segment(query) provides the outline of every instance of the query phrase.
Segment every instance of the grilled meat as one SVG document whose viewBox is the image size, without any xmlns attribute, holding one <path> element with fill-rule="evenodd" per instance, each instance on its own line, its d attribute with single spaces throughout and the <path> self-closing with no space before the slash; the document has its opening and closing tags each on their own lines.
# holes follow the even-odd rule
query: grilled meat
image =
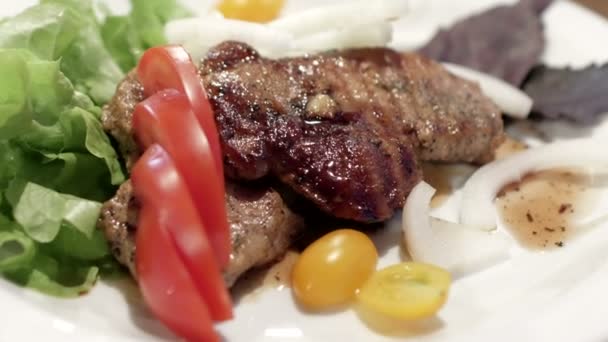
<svg viewBox="0 0 608 342">
<path fill-rule="evenodd" d="M 109 243 L 111 251 L 117 261 L 128 268 L 132 275 L 136 276 L 135 257 L 135 234 L 139 209 L 139 204 L 133 193 L 131 182 L 127 179 L 119 188 L 115 196 L 103 204 L 98 222 L 98 227 L 103 231 L 105 236 Z"/>
<path fill-rule="evenodd" d="M 502 122 L 499 109 L 481 93 L 477 85 L 451 75 L 438 64 L 416 54 L 401 54 L 381 48 L 351 50 L 308 57 L 273 60 L 262 58 L 250 47 L 241 43 L 227 42 L 216 47 L 201 64 L 200 74 L 214 109 L 222 142 L 227 176 L 238 179 L 255 179 L 272 174 L 315 203 L 320 208 L 337 217 L 366 222 L 382 221 L 390 217 L 396 208 L 400 208 L 410 190 L 421 179 L 417 160 L 456 162 L 483 162 L 490 159 L 493 151 L 503 139 Z M 104 125 L 120 143 L 129 160 L 138 157 L 131 135 L 131 100 L 141 97 L 141 89 L 134 76 L 130 75 L 119 87 L 117 98 L 105 111 Z"/>
<path fill-rule="evenodd" d="M 304 225 L 303 220 L 288 208 L 278 193 L 269 187 L 247 185 L 238 185 L 228 181 L 226 187 L 227 196 L 226 201 L 228 219 L 230 227 L 233 250 L 228 268 L 223 273 L 227 285 L 231 286 L 241 274 L 252 268 L 261 266 L 281 257 Z M 131 184 L 128 180 L 119 189 L 116 195 L 104 204 L 100 217 L 99 224 L 110 244 L 112 252 L 118 261 L 127 267 L 136 278 L 135 260 L 135 235 L 139 205 L 133 194 Z M 131 120 L 134 106 L 144 99 L 142 87 L 136 78 L 136 74 L 132 71 L 119 85 L 112 101 L 104 109 L 103 121 L 104 127 L 117 141 L 129 170 L 141 154 L 133 138 Z"/>
<path fill-rule="evenodd" d="M 502 125 L 499 109 L 481 93 L 477 85 L 451 75 L 438 64 L 414 54 L 401 54 L 382 48 L 349 50 L 306 57 L 275 60 L 263 59 L 250 46 L 229 41 L 216 47 L 201 64 L 200 75 L 213 107 L 220 134 L 227 178 L 253 180 L 269 175 L 277 178 L 332 216 L 366 222 L 382 221 L 390 217 L 396 208 L 400 208 L 410 190 L 421 177 L 417 161 L 482 162 L 489 160 L 503 138 Z M 282 255 L 303 223 L 285 204 L 278 193 L 269 188 L 254 190 L 228 182 L 227 206 L 234 250 L 225 278 L 229 284 L 249 268 L 264 264 Z M 131 122 L 133 107 L 144 98 L 141 86 L 132 72 L 119 86 L 112 103 L 104 108 L 103 126 L 117 141 L 129 169 L 141 153 L 133 141 Z M 137 208 L 128 183 L 121 187 L 116 197 L 105 204 L 101 223 L 118 259 L 135 271 L 133 265 L 134 245 L 132 241 Z"/>
<path fill-rule="evenodd" d="M 233 251 L 231 255 L 229 267 L 224 271 L 224 278 L 229 285 L 233 284 L 240 275 L 249 269 L 265 265 L 283 256 L 304 226 L 304 221 L 287 206 L 278 192 L 269 187 L 244 185 L 228 182 L 226 190 L 227 196 L 226 200 L 228 221 L 230 225 L 231 239 Z"/>
<path fill-rule="evenodd" d="M 135 162 L 139 157 L 141 153 L 134 139 L 132 129 L 132 114 L 136 105 L 144 99 L 143 88 L 137 79 L 136 73 L 132 70 L 127 76 L 118 86 L 115 94 L 111 102 L 103 108 L 102 123 L 105 130 L 117 141 L 119 150 L 125 161 L 128 170 L 130 170 Z"/>
<path fill-rule="evenodd" d="M 232 251 L 229 264 L 223 275 L 227 285 L 231 286 L 240 275 L 250 269 L 267 264 L 282 256 L 303 227 L 303 220 L 288 208 L 278 193 L 269 187 L 258 185 L 242 185 L 228 182 L 226 192 L 227 214 L 231 233 Z M 127 266 L 132 274 L 136 277 L 135 258 L 135 243 L 134 239 L 139 205 L 133 194 L 131 183 L 127 181 L 119 189 L 115 197 L 106 202 L 102 208 L 99 224 L 110 244 L 112 252 L 119 262 Z"/>
<path fill-rule="evenodd" d="M 273 60 L 260 57 L 250 46 L 229 41 L 218 46 L 207 55 L 200 68 L 200 74 L 213 106 L 222 140 L 226 166 L 230 177 L 253 180 L 271 173 L 334 216 L 365 222 L 381 221 L 391 217 L 395 209 L 400 208 L 410 190 L 421 179 L 416 156 L 424 160 L 482 162 L 491 158 L 492 152 L 502 139 L 502 122 L 499 109 L 481 93 L 477 85 L 451 75 L 440 65 L 416 54 L 401 54 L 381 48 L 351 50 L 308 57 Z"/>
</svg>

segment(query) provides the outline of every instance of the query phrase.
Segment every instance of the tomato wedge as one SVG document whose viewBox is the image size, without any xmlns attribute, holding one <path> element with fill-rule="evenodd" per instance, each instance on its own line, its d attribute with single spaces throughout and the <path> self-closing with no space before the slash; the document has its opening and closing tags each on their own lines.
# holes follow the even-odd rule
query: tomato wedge
<svg viewBox="0 0 608 342">
<path fill-rule="evenodd" d="M 217 263 L 204 229 L 186 186 L 168 153 L 160 145 L 151 145 L 134 166 L 132 172 L 132 180 L 135 194 L 140 201 L 143 209 L 155 211 L 156 223 L 163 229 L 158 239 L 170 236 L 175 249 L 180 259 L 187 270 L 195 286 L 206 303 L 212 318 L 217 321 L 226 320 L 232 318 L 232 310 L 230 297 L 226 288 Z M 140 247 L 150 239 L 139 239 L 140 232 L 138 231 L 137 246 L 137 262 L 144 264 L 148 261 L 140 255 Z M 164 258 L 163 252 L 160 250 L 155 252 L 158 258 Z M 146 281 L 144 277 L 140 282 L 145 287 Z M 155 295 L 163 296 L 162 292 Z M 190 317 L 195 321 L 197 317 Z"/>
<path fill-rule="evenodd" d="M 142 83 L 145 95 L 150 96 L 164 89 L 174 89 L 186 95 L 190 102 L 196 117 L 210 144 L 219 174 L 223 176 L 223 161 L 218 133 L 212 109 L 195 67 L 189 55 L 183 47 L 174 45 L 149 48 L 141 58 L 137 67 L 138 80 Z"/>
<path fill-rule="evenodd" d="M 226 215 L 224 183 L 219 180 L 224 175 L 218 175 L 213 156 L 207 138 L 197 123 L 188 100 L 184 95 L 173 89 L 168 89 L 156 93 L 136 106 L 133 115 L 133 129 L 138 140 L 145 148 L 154 143 L 158 143 L 168 152 L 185 182 L 205 228 L 217 261 L 222 269 L 227 266 L 230 258 L 231 248 L 229 229 Z"/>
<path fill-rule="evenodd" d="M 218 335 L 215 333 L 207 306 L 195 287 L 190 276 L 179 258 L 168 232 L 159 225 L 158 216 L 154 208 L 144 206 L 140 214 L 136 238 L 137 250 L 136 264 L 140 290 L 152 312 L 168 327 L 178 335 L 190 341 L 219 341 Z"/>
</svg>

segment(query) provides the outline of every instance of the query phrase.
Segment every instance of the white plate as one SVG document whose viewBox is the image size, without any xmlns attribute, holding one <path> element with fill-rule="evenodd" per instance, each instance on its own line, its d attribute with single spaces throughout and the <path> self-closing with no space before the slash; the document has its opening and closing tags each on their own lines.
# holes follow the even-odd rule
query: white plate
<svg viewBox="0 0 608 342">
<path fill-rule="evenodd" d="M 522 254 L 490 270 L 455 282 L 447 304 L 435 320 L 411 328 L 410 340 L 422 341 L 608 341 L 608 326 L 604 323 L 608 313 L 608 257 L 608 225 L 581 238 L 560 252 L 541 254 Z M 87 296 L 71 300 L 50 298 L 0 280 L 0 341 L 134 341 L 175 340 L 173 336 L 146 311 L 133 284 L 127 280 L 112 284 L 102 282 Z M 243 301 L 236 308 L 236 319 L 218 327 L 228 341 L 388 341 L 405 337 L 385 337 L 372 332 L 350 311 L 329 315 L 307 315 L 300 312 L 294 304 L 289 290 L 268 289 L 253 297 Z M 569 2 L 557 2 L 544 14 L 548 43 L 543 59 L 549 64 L 582 66 L 592 62 L 605 62 L 608 58 L 608 45 L 603 42 L 608 35 L 608 23 L 598 16 Z M 439 25 L 445 25 L 465 15 L 499 3 L 513 3 L 513 0 L 413 0 L 418 14 L 398 23 L 393 46 L 411 47 L 424 42 Z M 400 260 L 397 244 L 401 235 L 393 225 L 375 238 L 382 253 L 380 267 Z M 608 136 L 608 124 L 589 130 L 578 129 L 562 122 L 543 125 L 542 129 L 559 139 L 575 136 Z M 12 15 L 36 1 L 25 0 L 17 2 L 1 1 L 0 15 Z M 290 1 L 286 11 L 293 11 L 325 1 Z M 438 214 L 453 216 L 457 197 Z M 121 11 L 126 10 L 124 0 L 112 0 L 111 5 Z M 204 1 L 189 0 L 190 5 L 203 6 Z"/>
</svg>

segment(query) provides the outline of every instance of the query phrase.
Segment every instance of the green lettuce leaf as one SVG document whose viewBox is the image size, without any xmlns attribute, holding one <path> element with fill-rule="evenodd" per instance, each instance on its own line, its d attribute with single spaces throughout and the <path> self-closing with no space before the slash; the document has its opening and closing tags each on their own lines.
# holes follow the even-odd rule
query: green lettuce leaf
<svg viewBox="0 0 608 342">
<path fill-rule="evenodd" d="M 52 242 L 48 244 L 50 253 L 57 255 L 66 256 L 80 260 L 89 260 L 93 261 L 98 260 L 110 255 L 107 241 L 104 236 L 102 231 L 97 229 L 91 232 L 91 236 L 87 236 L 73 225 L 69 224 L 64 224 L 55 238 Z"/>
<path fill-rule="evenodd" d="M 69 49 L 78 36 L 78 31 L 81 25 L 78 14 L 71 11 L 67 11 L 64 6 L 46 5 L 38 5 L 29 8 L 23 12 L 14 17 L 3 20 L 0 24 L 0 47 L 21 48 L 30 51 L 41 59 L 48 60 L 55 60 L 62 56 L 62 53 Z"/>
<path fill-rule="evenodd" d="M 132 10 L 127 16 L 107 16 L 101 28 L 101 34 L 107 49 L 120 66 L 123 72 L 127 72 L 134 68 L 142 53 L 147 49 L 151 47 L 166 44 L 167 42 L 164 32 L 164 26 L 170 20 L 190 16 L 190 12 L 178 4 L 177 0 L 131 0 Z"/>
<path fill-rule="evenodd" d="M 164 26 L 169 20 L 179 18 L 190 16 L 191 13 L 179 5 L 177 0 L 132 0 L 132 6 L 131 17 L 135 26 L 138 30 L 141 39 L 145 46 L 150 47 L 163 44 L 166 44 L 166 38 L 164 34 Z"/>
<path fill-rule="evenodd" d="M 132 19 L 127 16 L 108 16 L 105 20 L 101 29 L 102 37 L 107 48 L 110 53 L 119 65 L 123 72 L 127 72 L 135 67 L 140 57 L 145 50 L 145 46 L 138 33 Z"/>
<path fill-rule="evenodd" d="M 82 154 L 89 154 L 97 158 L 99 163 L 105 163 L 112 184 L 119 184 L 125 179 L 116 152 L 104 132 L 99 119 L 100 111 L 85 95 L 75 90 L 67 77 L 61 72 L 59 62 L 41 60 L 26 50 L 0 49 L 0 73 L 7 75 L 5 79 L 0 81 L 0 91 L 5 95 L 0 98 L 0 140 L 11 140 L 29 151 L 40 153 L 48 159 L 45 163 L 58 158 L 64 160 L 67 167 L 73 165 L 78 158 L 72 158 L 72 162 L 68 161 L 67 153 Z M 94 181 L 101 183 L 98 178 L 106 176 L 96 171 Z"/>
<path fill-rule="evenodd" d="M 38 254 L 30 266 L 32 267 L 4 273 L 7 278 L 20 285 L 34 289 L 47 294 L 59 297 L 76 297 L 86 293 L 93 287 L 98 278 L 99 268 L 96 266 L 84 264 L 68 260 L 59 260 L 48 255 L 44 254 Z"/>
<path fill-rule="evenodd" d="M 27 89 L 28 87 L 28 70 L 26 61 L 18 54 L 14 53 L 7 53 L 5 54 L 0 54 L 0 74 L 3 76 L 0 82 L 0 92 L 1 96 L 0 100 L 0 139 L 17 136 L 26 131 L 29 122 L 32 120 L 31 113 L 28 109 Z"/>
<path fill-rule="evenodd" d="M 34 242 L 26 236 L 20 231 L 15 230 L 13 231 L 0 231 L 0 272 L 15 270 L 29 265 L 36 253 L 36 248 Z"/>
<path fill-rule="evenodd" d="M 49 244 L 38 244 L 21 231 L 19 225 L 0 215 L 0 274 L 17 283 L 53 296 L 66 297 L 75 297 L 87 292 L 93 287 L 101 271 L 112 276 L 120 274 L 118 265 L 110 259 L 107 244 L 103 238 L 100 231 L 96 230 L 91 238 L 84 237 L 81 232 L 67 225 L 63 225 L 55 240 Z"/>
<path fill-rule="evenodd" d="M 190 15 L 174 0 L 132 0 L 132 11 L 126 16 L 107 15 L 102 24 L 92 0 L 41 0 L 38 4 L 13 17 L 0 20 L 0 141 L 0 274 L 17 283 L 56 296 L 76 296 L 88 291 L 100 274 L 117 274 L 118 264 L 113 260 L 102 232 L 95 228 L 102 202 L 107 199 L 125 178 L 118 156 L 101 125 L 101 106 L 109 101 L 125 72 L 132 69 L 145 49 L 165 43 L 164 24 L 171 19 Z"/>
<path fill-rule="evenodd" d="M 107 274 L 117 265 L 106 262 L 110 253 L 102 232 L 95 229 L 102 202 L 115 191 L 115 186 L 124 180 L 124 175 L 116 153 L 101 126 L 100 117 L 101 111 L 87 95 L 79 91 L 62 71 L 63 62 L 59 60 L 44 60 L 30 50 L 0 48 L 0 73 L 6 76 L 0 80 L 0 272 L 16 283 L 56 296 L 76 296 L 87 291 L 95 284 L 101 266 Z"/>
<path fill-rule="evenodd" d="M 93 11 L 91 1 L 71 1 L 49 0 L 28 9 L 16 16 L 0 22 L 0 48 L 22 48 L 30 51 L 42 60 L 61 60 L 61 70 L 74 84 L 76 89 L 88 95 L 98 104 L 103 104 L 110 100 L 117 84 L 124 75 L 106 48 L 101 37 L 99 25 Z"/>
<path fill-rule="evenodd" d="M 92 238 L 101 207 L 100 203 L 83 199 L 73 196 L 59 193 L 34 183 L 16 180 L 11 183 L 6 191 L 6 195 L 13 209 L 13 217 L 29 237 L 38 242 L 47 243 L 53 241 L 57 236 L 62 225 L 66 223 L 71 225 L 88 239 Z"/>
<path fill-rule="evenodd" d="M 24 267 L 28 267 L 36 254 L 36 244 L 22 232 L 20 231 L 18 226 L 13 222 L 0 215 L 0 272 L 13 271 Z"/>
<path fill-rule="evenodd" d="M 33 269 L 29 275 L 25 286 L 35 289 L 47 294 L 60 297 L 75 297 L 87 294 L 95 284 L 98 278 L 99 268 L 95 266 L 70 268 L 68 273 L 61 273 L 57 276 L 61 281 L 56 280 L 50 275 L 37 269 Z"/>
<path fill-rule="evenodd" d="M 23 163 L 23 155 L 21 150 L 16 148 L 8 141 L 4 140 L 0 140 L 0 189 L 4 190 L 8 186 L 9 182 L 15 178 L 22 168 Z M 0 200 L 3 198 L 0 196 Z"/>
</svg>

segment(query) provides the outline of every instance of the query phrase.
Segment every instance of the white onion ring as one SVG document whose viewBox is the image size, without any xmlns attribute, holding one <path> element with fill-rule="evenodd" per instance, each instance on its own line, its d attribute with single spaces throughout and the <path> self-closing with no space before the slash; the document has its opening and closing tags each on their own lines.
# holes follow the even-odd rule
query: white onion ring
<svg viewBox="0 0 608 342">
<path fill-rule="evenodd" d="M 316 7 L 310 9 L 287 15 L 270 22 L 268 25 L 273 28 L 289 32 L 298 38 L 325 31 L 346 28 L 354 26 L 362 26 L 367 24 L 386 21 L 400 17 L 408 12 L 409 4 L 409 0 L 377 0 L 375 1 L 360 1 L 328 5 Z"/>
<path fill-rule="evenodd" d="M 404 206 L 402 226 L 405 242 L 409 253 L 413 260 L 434 264 L 450 271 L 454 277 L 461 276 L 478 271 L 509 258 L 509 250 L 513 242 L 502 232 L 488 232 L 471 225 L 462 225 L 434 218 L 429 216 L 431 198 L 436 190 L 428 184 L 422 181 L 415 186 L 409 195 Z"/>
<path fill-rule="evenodd" d="M 392 38 L 392 28 L 389 22 L 378 22 L 371 25 L 353 26 L 348 28 L 337 30 L 331 30 L 310 35 L 294 40 L 293 45 L 293 51 L 290 52 L 291 55 L 298 55 L 334 49 L 342 49 L 364 47 L 372 47 L 385 46 Z"/>
<path fill-rule="evenodd" d="M 182 45 L 191 55 L 194 61 L 203 57 L 210 48 L 224 41 L 231 40 L 240 41 L 251 45 L 263 55 L 270 57 L 277 57 L 282 56 L 287 52 L 291 50 L 293 38 L 289 33 L 271 28 L 266 25 L 236 20 L 220 18 L 211 15 L 206 17 L 200 17 L 180 19 L 171 21 L 165 26 L 165 34 L 169 42 Z"/>
<path fill-rule="evenodd" d="M 604 143 L 590 139 L 580 139 L 553 143 L 530 149 L 487 164 L 476 171 L 464 185 L 460 214 L 460 222 L 465 225 L 473 225 L 485 227 L 495 227 L 497 217 L 494 202 L 496 195 L 505 185 L 519 180 L 528 173 L 555 168 L 562 168 L 598 166 L 608 166 L 608 156 Z"/>
<path fill-rule="evenodd" d="M 529 96 L 522 91 L 503 81 L 490 75 L 462 66 L 449 63 L 443 63 L 444 67 L 455 75 L 478 83 L 483 93 L 494 101 L 504 113 L 512 117 L 522 119 L 527 117 L 532 109 L 533 101 Z"/>
</svg>

